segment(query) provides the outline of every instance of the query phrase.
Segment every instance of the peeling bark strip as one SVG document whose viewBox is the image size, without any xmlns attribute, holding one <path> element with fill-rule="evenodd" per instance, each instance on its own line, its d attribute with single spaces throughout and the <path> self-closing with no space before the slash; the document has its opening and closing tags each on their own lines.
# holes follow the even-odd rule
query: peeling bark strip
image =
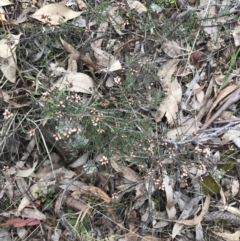
<svg viewBox="0 0 240 241">
<path fill-rule="evenodd" d="M 204 221 L 209 222 L 223 221 L 227 221 L 229 224 L 233 224 L 237 226 L 239 226 L 240 224 L 240 216 L 227 212 L 219 211 L 214 211 L 216 212 L 211 212 L 205 215 L 203 219 Z"/>
</svg>

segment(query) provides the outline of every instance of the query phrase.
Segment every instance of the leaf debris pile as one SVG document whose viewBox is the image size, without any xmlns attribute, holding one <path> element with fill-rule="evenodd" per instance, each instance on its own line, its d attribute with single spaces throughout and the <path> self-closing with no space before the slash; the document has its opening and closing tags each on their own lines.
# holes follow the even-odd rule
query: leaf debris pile
<svg viewBox="0 0 240 241">
<path fill-rule="evenodd" d="M 1 108 L 0 162 L 2 169 L 0 176 L 1 187 L 0 236 L 10 240 L 71 240 L 115 240 L 119 241 L 146 240 L 239 240 L 240 213 L 238 207 L 240 171 L 239 164 L 240 131 L 239 106 L 240 93 L 239 70 L 239 5 L 225 0 L 175 1 L 170 0 L 162 1 L 84 1 L 80 0 L 46 1 L 18 1 L 0 0 L 1 32 L 0 38 Z"/>
</svg>

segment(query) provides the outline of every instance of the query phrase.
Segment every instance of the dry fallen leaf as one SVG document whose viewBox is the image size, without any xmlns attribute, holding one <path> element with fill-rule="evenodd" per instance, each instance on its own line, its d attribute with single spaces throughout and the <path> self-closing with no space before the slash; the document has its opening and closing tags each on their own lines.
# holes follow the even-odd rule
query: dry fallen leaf
<svg viewBox="0 0 240 241">
<path fill-rule="evenodd" d="M 225 210 L 229 212 L 230 213 L 240 216 L 240 210 L 238 208 L 230 206 L 225 206 L 224 209 Z"/>
<path fill-rule="evenodd" d="M 124 20 L 119 14 L 119 7 L 111 7 L 109 11 L 110 19 L 111 24 L 112 24 L 115 30 L 119 35 L 123 35 L 123 32 L 120 30 L 123 29 L 125 25 L 121 24 L 125 21 Z"/>
<path fill-rule="evenodd" d="M 127 2 L 130 8 L 131 9 L 133 10 L 134 9 L 140 14 L 143 12 L 147 12 L 147 9 L 141 2 L 132 0 L 127 0 Z"/>
<path fill-rule="evenodd" d="M 181 86 L 178 82 L 176 77 L 172 82 L 172 76 L 175 71 L 180 60 L 178 59 L 172 59 L 167 62 L 167 63 L 162 65 L 161 69 L 158 71 L 158 75 L 165 95 L 164 99 L 161 101 L 160 106 L 157 110 L 157 111 L 155 115 L 155 121 L 158 122 L 165 116 L 166 116 L 167 120 L 170 125 L 174 124 L 174 121 L 176 117 L 176 114 L 178 110 L 178 104 L 180 103 L 182 96 L 182 91 Z"/>
<path fill-rule="evenodd" d="M 227 241 L 239 241 L 240 233 L 239 229 L 238 231 L 237 231 L 234 233 L 230 233 L 224 232 L 222 233 L 218 232 L 214 232 L 213 230 L 213 233 L 223 238 Z"/>
<path fill-rule="evenodd" d="M 46 220 L 46 214 L 45 216 L 42 212 L 38 211 L 35 207 L 35 209 L 29 208 L 24 208 L 21 213 L 21 216 L 25 218 L 33 218 L 39 220 Z"/>
<path fill-rule="evenodd" d="M 80 9 L 87 9 L 87 6 L 85 2 L 81 0 L 77 0 L 78 5 Z"/>
<path fill-rule="evenodd" d="M 227 130 L 224 134 L 221 139 L 221 144 L 224 145 L 231 141 L 232 141 L 237 138 L 240 137 L 240 130 L 236 130 L 240 128 L 240 124 L 237 125 L 233 127 L 235 128 L 232 130 Z"/>
<path fill-rule="evenodd" d="M 29 188 L 27 187 L 29 186 L 24 187 L 24 181 L 22 181 L 23 185 L 22 183 L 21 191 L 24 195 L 18 207 L 18 210 L 19 212 L 23 210 L 28 204 L 37 199 L 48 194 L 51 190 L 50 186 L 52 186 L 56 184 L 56 180 L 50 181 L 41 181 L 41 178 L 40 180 Z M 20 187 L 19 182 L 18 180 L 18 187 Z M 31 197 L 31 200 L 28 198 Z M 27 194 L 25 193 L 28 192 Z"/>
<path fill-rule="evenodd" d="M 199 65 L 199 61 L 201 57 L 203 54 L 203 52 L 201 51 L 197 51 L 195 52 L 191 55 L 191 59 L 194 65 L 194 66 L 198 67 Z"/>
<path fill-rule="evenodd" d="M 168 216 L 169 219 L 174 219 L 177 211 L 176 210 L 175 206 L 174 203 L 175 205 L 173 198 L 173 190 L 169 176 L 165 175 L 165 177 L 163 179 L 163 183 L 165 187 L 165 189 L 167 201 L 166 209 Z"/>
<path fill-rule="evenodd" d="M 139 237 L 136 232 L 130 232 L 124 235 L 125 237 L 126 238 L 121 238 L 117 240 L 119 241 L 137 241 Z M 155 237 L 150 235 L 146 235 L 146 236 L 141 237 L 141 241 L 162 241 L 162 239 L 158 238 Z"/>
<path fill-rule="evenodd" d="M 0 47 L 1 51 L 0 54 L 0 58 L 6 59 L 7 58 L 12 56 L 12 53 L 14 53 L 19 42 L 20 38 L 22 34 L 21 33 L 17 35 L 15 35 L 11 34 L 5 38 L 0 40 Z"/>
<path fill-rule="evenodd" d="M 182 51 L 181 47 L 179 45 L 176 41 L 171 41 L 167 40 L 164 44 L 163 46 L 163 50 L 168 56 L 172 58 L 177 58 L 180 54 L 181 56 Z"/>
<path fill-rule="evenodd" d="M 189 118 L 185 121 L 186 120 L 182 120 L 182 122 L 180 126 L 176 128 L 169 130 L 166 135 L 167 137 L 167 139 L 174 140 L 180 139 L 183 140 L 188 136 L 195 132 L 197 132 L 199 129 L 199 125 L 196 121 L 194 117 L 190 118 Z"/>
<path fill-rule="evenodd" d="M 236 26 L 232 32 L 232 35 L 234 39 L 234 43 L 236 47 L 240 45 L 240 26 L 236 25 Z"/>
<path fill-rule="evenodd" d="M 5 14 L 5 12 L 3 8 L 1 6 L 0 8 L 0 14 L 3 21 L 6 21 Z"/>
<path fill-rule="evenodd" d="M 21 177 L 29 177 L 34 171 L 38 163 L 37 161 L 33 163 L 33 167 L 25 170 L 19 170 L 17 171 L 17 175 Z"/>
<path fill-rule="evenodd" d="M 116 161 L 120 159 L 118 157 L 114 157 L 112 158 L 111 159 L 111 164 L 113 168 L 116 172 L 121 172 L 125 178 L 133 182 L 140 182 L 141 180 L 140 176 L 138 176 L 134 170 L 128 167 L 118 165 L 118 163 Z"/>
<path fill-rule="evenodd" d="M 196 83 L 195 82 L 194 89 L 194 94 L 195 94 L 197 99 L 200 104 L 202 104 L 204 99 L 204 92 L 202 90 L 203 88 Z"/>
<path fill-rule="evenodd" d="M 196 234 L 195 235 L 196 241 L 203 241 L 204 239 L 204 234 L 202 224 L 200 223 L 199 225 L 195 226 L 195 232 Z"/>
<path fill-rule="evenodd" d="M 84 165 L 87 161 L 89 156 L 89 152 L 84 153 L 82 156 L 81 156 L 75 161 L 69 165 L 69 167 L 74 168 Z"/>
<path fill-rule="evenodd" d="M 64 76 L 59 79 L 54 85 L 54 86 L 58 87 L 59 90 L 65 90 L 68 88 L 70 91 L 75 92 L 79 92 L 83 93 L 92 94 L 93 93 L 94 83 L 93 79 L 89 76 L 83 73 L 67 72 Z M 69 88 L 69 86 L 70 82 L 71 84 Z"/>
<path fill-rule="evenodd" d="M 0 55 L 0 68 L 4 75 L 10 82 L 15 83 L 16 79 L 17 68 L 16 57 L 16 47 L 18 44 L 22 33 L 15 35 L 12 34 L 7 37 L 7 39 L 1 39 L 0 42 L 0 50 L 1 48 Z"/>
<path fill-rule="evenodd" d="M 168 124 L 173 125 L 175 120 L 178 109 L 178 104 L 180 103 L 182 95 L 182 91 L 181 86 L 178 82 L 176 77 L 171 83 L 170 92 L 162 101 L 160 104 L 160 106 L 157 110 L 155 117 L 155 121 L 158 122 L 165 116 L 166 116 L 168 123 Z"/>
<path fill-rule="evenodd" d="M 226 97 L 238 88 L 239 88 L 240 84 L 236 85 L 235 84 L 233 85 L 228 86 L 222 90 L 221 91 L 218 95 L 217 99 L 215 100 L 210 109 L 208 112 L 208 114 L 206 118 L 206 121 L 209 120 L 210 117 L 212 112 L 217 105 Z"/>
<path fill-rule="evenodd" d="M 7 193 L 10 200 L 11 201 L 12 201 L 14 194 L 14 187 L 12 182 L 10 181 L 5 181 L 4 186 L 5 184 L 3 191 L 4 189 L 4 193 L 6 190 L 6 194 Z"/>
<path fill-rule="evenodd" d="M 119 60 L 116 59 L 116 57 L 100 49 L 101 48 L 94 47 L 94 45 L 91 45 L 91 46 L 94 51 L 94 55 L 96 58 L 98 62 L 97 63 L 100 67 L 105 68 L 107 68 L 108 71 L 113 71 L 121 69 L 122 67 L 119 61 Z"/>
<path fill-rule="evenodd" d="M 180 219 L 187 219 L 190 215 L 194 214 L 191 212 L 197 207 L 200 200 L 202 200 L 203 197 L 201 196 L 199 196 L 194 198 L 190 200 L 188 201 L 190 202 L 185 203 L 184 209 L 183 209 L 181 214 L 179 218 Z M 174 238 L 178 235 L 180 235 L 181 231 L 184 226 L 184 225 L 179 223 L 175 223 L 172 230 L 172 238 Z"/>
<path fill-rule="evenodd" d="M 208 51 L 213 53 L 217 51 L 222 48 L 222 47 L 225 43 L 225 40 L 224 39 L 219 37 L 220 36 L 213 36 L 207 43 L 207 49 Z"/>
<path fill-rule="evenodd" d="M 80 53 L 70 44 L 64 40 L 60 37 L 60 40 L 64 48 L 69 54 L 76 55 L 75 57 L 72 57 L 77 60 L 79 57 Z"/>
<path fill-rule="evenodd" d="M 0 98 L 7 103 L 15 107 L 16 108 L 21 108 L 25 106 L 29 106 L 33 103 L 30 101 L 28 101 L 22 104 L 19 104 L 11 100 L 11 99 L 10 95 L 5 92 L 1 89 L 0 90 Z M 14 75 L 13 73 L 14 77 L 12 78 L 11 76 L 10 79 L 14 79 L 15 81 L 15 69 L 14 71 Z"/>
<path fill-rule="evenodd" d="M 208 196 L 206 197 L 201 213 L 197 216 L 193 218 L 195 219 L 189 220 L 175 220 L 176 223 L 185 224 L 183 225 L 191 226 L 198 225 L 202 220 L 205 214 L 208 212 L 210 203 L 210 196 Z"/>
<path fill-rule="evenodd" d="M 103 38 L 102 38 L 106 32 L 108 27 L 108 22 L 106 21 L 107 22 L 102 22 L 99 26 L 96 32 L 97 33 L 96 38 L 97 40 L 92 43 L 91 46 L 93 47 L 100 48 L 102 44 L 103 40 Z"/>
<path fill-rule="evenodd" d="M 232 181 L 231 190 L 231 192 L 233 197 L 237 195 L 239 191 L 239 181 L 235 179 Z"/>
<path fill-rule="evenodd" d="M 11 5 L 14 4 L 8 0 L 0 0 L 0 6 L 4 6 Z"/>
<path fill-rule="evenodd" d="M 75 209 L 80 211 L 84 211 L 88 210 L 89 211 L 86 211 L 90 214 L 89 210 L 87 209 L 89 209 L 89 207 L 80 201 L 77 200 L 72 197 L 67 197 L 65 201 L 65 203 L 71 207 L 75 208 Z"/>
<path fill-rule="evenodd" d="M 213 19 L 208 19 L 203 21 L 202 20 L 201 24 L 205 32 L 211 36 L 211 37 L 216 36 L 217 32 L 218 34 L 218 30 L 217 26 L 211 26 L 214 25 L 214 21 L 211 20 Z M 214 17 L 217 13 L 217 7 L 214 5 L 208 7 L 208 11 L 200 11 L 199 16 L 199 17 L 203 17 L 201 18 L 205 19 L 206 15 L 210 17 Z M 206 0 L 202 1 L 200 2 L 206 2 L 204 1 Z"/>
<path fill-rule="evenodd" d="M 41 8 L 32 15 L 31 16 L 31 17 L 40 21 L 44 23 L 49 23 L 53 25 L 58 25 L 62 22 L 65 22 L 69 20 L 73 19 L 77 17 L 82 13 L 80 12 L 76 12 L 68 8 L 61 4 L 55 3 L 51 4 L 48 4 Z M 47 17 L 42 17 L 45 16 Z"/>
<path fill-rule="evenodd" d="M 12 241 L 12 235 L 10 234 L 11 230 L 7 229 L 2 229 L 4 228 L 0 229 L 0 239 L 6 241 Z"/>
<path fill-rule="evenodd" d="M 111 65 L 104 69 L 102 69 L 99 71 L 106 72 L 111 72 L 119 70 L 123 69 L 122 68 L 122 66 L 119 60 L 116 60 L 116 61 L 111 64 Z"/>
<path fill-rule="evenodd" d="M 31 226 L 35 226 L 41 223 L 40 222 L 40 221 L 36 219 L 31 218 L 25 219 L 18 218 L 14 218 L 12 219 L 8 219 L 6 223 L 2 223 L 1 222 L 0 227 L 6 227 L 11 226 L 16 227 L 20 228 L 18 227 Z"/>
<path fill-rule="evenodd" d="M 103 200 L 105 202 L 109 204 L 111 201 L 111 199 L 104 191 L 97 187 L 93 186 L 89 186 L 89 191 L 96 196 L 97 196 Z"/>
</svg>

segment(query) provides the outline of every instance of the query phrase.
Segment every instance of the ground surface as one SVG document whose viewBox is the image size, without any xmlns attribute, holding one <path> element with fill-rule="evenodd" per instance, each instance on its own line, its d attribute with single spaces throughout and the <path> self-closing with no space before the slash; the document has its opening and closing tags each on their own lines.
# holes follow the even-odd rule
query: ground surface
<svg viewBox="0 0 240 241">
<path fill-rule="evenodd" d="M 133 1 L 17 1 L 0 0 L 1 27 L 0 44 L 1 96 L 0 173 L 1 190 L 0 195 L 0 240 L 107 240 L 111 241 L 170 240 L 239 240 L 240 233 L 239 190 L 240 171 L 239 164 L 240 131 L 239 106 L 240 93 L 239 68 L 239 22 L 239 2 L 201 0 L 197 1 L 151 0 Z"/>
</svg>

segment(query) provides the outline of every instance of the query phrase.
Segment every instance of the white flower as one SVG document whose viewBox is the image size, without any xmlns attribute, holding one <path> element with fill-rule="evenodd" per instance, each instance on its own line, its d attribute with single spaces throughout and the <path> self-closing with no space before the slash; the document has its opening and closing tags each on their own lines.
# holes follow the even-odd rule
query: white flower
<svg viewBox="0 0 240 241">
<path fill-rule="evenodd" d="M 108 158 L 104 156 L 103 156 L 100 161 L 102 165 L 104 165 L 108 163 Z"/>
<path fill-rule="evenodd" d="M 14 115 L 7 109 L 6 109 L 3 114 L 5 119 L 8 119 Z"/>
</svg>

